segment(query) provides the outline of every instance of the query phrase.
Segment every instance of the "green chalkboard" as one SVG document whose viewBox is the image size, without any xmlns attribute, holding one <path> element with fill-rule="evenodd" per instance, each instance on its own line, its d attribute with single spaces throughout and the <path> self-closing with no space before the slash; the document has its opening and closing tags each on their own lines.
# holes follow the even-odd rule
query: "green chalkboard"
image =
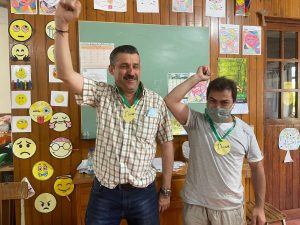
<svg viewBox="0 0 300 225">
<path fill-rule="evenodd" d="M 195 72 L 199 65 L 208 65 L 209 61 L 209 33 L 208 28 L 202 27 L 187 27 L 179 26 L 157 25 L 136 24 L 114 23 L 109 23 L 85 21 L 79 21 L 79 43 L 112 43 L 116 46 L 127 44 L 134 45 L 138 50 L 140 54 L 141 64 L 141 79 L 145 86 L 163 96 L 167 95 L 168 87 L 168 82 L 167 75 L 169 72 L 174 73 L 184 73 Z M 96 113 L 94 109 L 90 109 L 84 105 L 81 110 L 81 118 L 82 138 L 90 139 L 95 138 L 96 132 L 95 122 Z M 191 104 L 192 108 L 202 112 L 204 106 L 200 104 Z M 112 76 L 108 75 L 108 82 L 112 84 L 113 80 Z"/>
</svg>

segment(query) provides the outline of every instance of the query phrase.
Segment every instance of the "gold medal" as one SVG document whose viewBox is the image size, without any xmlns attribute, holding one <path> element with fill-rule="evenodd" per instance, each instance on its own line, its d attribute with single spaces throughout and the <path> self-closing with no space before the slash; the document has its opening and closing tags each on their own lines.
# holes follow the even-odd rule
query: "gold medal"
<svg viewBox="0 0 300 225">
<path fill-rule="evenodd" d="M 129 123 L 135 119 L 135 109 L 133 105 L 132 107 L 128 108 L 127 107 L 123 110 L 123 114 L 122 116 L 125 122 Z"/>
<path fill-rule="evenodd" d="M 223 156 L 228 154 L 229 153 L 231 149 L 231 145 L 229 141 L 225 139 L 222 139 L 222 141 L 216 141 L 214 145 L 214 148 L 215 150 L 218 154 Z"/>
</svg>

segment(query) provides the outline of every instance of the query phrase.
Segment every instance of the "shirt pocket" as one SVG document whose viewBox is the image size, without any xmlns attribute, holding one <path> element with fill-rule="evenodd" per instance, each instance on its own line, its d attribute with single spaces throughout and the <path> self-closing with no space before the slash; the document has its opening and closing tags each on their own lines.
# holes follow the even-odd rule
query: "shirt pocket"
<svg viewBox="0 0 300 225">
<path fill-rule="evenodd" d="M 155 139 L 157 135 L 158 125 L 158 121 L 159 121 L 157 117 L 142 116 L 137 123 L 136 135 L 138 139 L 140 139 L 144 141 L 151 142 L 155 141 Z"/>
</svg>

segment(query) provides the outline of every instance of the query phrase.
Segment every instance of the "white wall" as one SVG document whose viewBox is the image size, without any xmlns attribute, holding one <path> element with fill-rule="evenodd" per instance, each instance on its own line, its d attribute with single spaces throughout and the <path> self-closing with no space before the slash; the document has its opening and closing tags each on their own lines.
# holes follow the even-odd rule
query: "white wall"
<svg viewBox="0 0 300 225">
<path fill-rule="evenodd" d="M 6 8 L 0 7 L 0 34 L 2 34 L 0 37 L 0 114 L 9 113 L 11 113 L 10 86 L 10 79 L 9 58 L 9 44 L 8 23 L 8 12 Z"/>
</svg>

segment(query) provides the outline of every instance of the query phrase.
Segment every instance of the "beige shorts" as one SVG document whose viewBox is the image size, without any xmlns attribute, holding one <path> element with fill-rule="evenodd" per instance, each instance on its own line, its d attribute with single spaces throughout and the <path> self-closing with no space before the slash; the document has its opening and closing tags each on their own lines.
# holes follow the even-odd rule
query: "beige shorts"
<svg viewBox="0 0 300 225">
<path fill-rule="evenodd" d="M 239 208 L 231 210 L 214 210 L 210 209 L 200 206 L 188 204 L 184 203 L 183 214 L 183 224 L 186 225 L 243 225 L 244 223 L 244 212 L 243 205 Z"/>
</svg>

